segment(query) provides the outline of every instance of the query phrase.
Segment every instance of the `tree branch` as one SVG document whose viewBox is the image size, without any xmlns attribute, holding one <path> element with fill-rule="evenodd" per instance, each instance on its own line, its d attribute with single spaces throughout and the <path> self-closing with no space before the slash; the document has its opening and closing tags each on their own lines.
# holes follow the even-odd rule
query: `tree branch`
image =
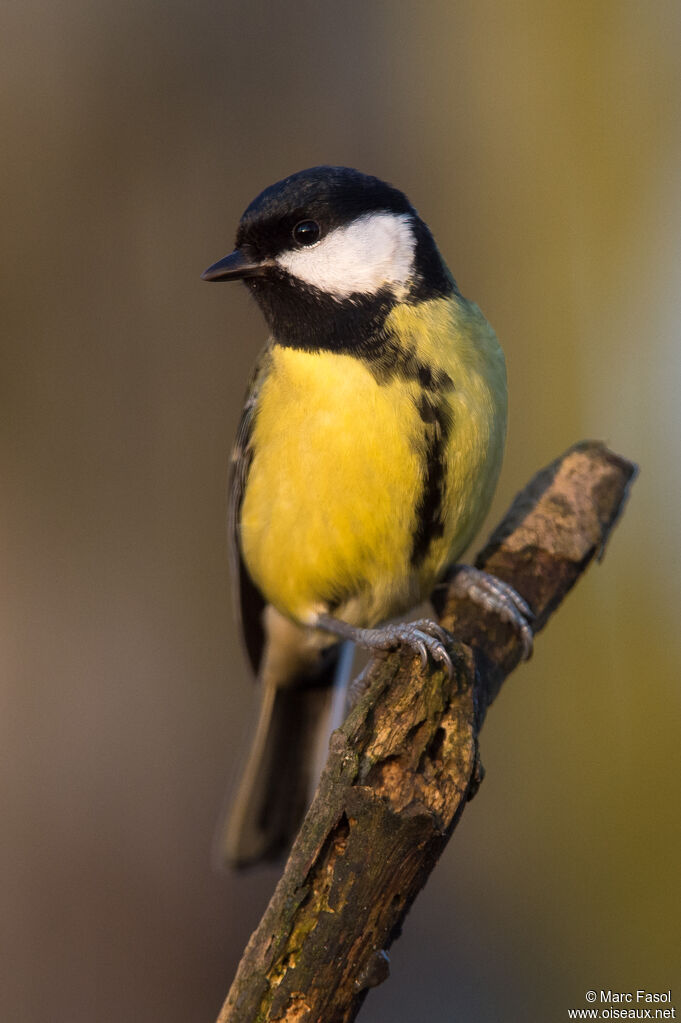
<svg viewBox="0 0 681 1023">
<path fill-rule="evenodd" d="M 434 665 L 422 673 L 418 659 L 404 650 L 374 664 L 368 689 L 342 727 L 331 736 L 329 757 L 316 794 L 267 910 L 248 944 L 217 1023 L 345 1023 L 354 1019 L 369 989 L 388 977 L 387 949 L 399 934 L 409 907 L 426 880 L 483 776 L 478 753 L 478 735 L 487 709 L 521 657 L 521 645 L 515 631 L 449 591 L 445 581 L 432 597 L 442 624 L 455 634 L 452 679 Z M 599 557 L 624 505 L 636 467 L 595 442 L 583 442 L 537 474 L 519 495 L 475 563 L 508 582 L 526 599 L 535 612 L 534 631 L 539 631 L 595 555 Z"/>
</svg>

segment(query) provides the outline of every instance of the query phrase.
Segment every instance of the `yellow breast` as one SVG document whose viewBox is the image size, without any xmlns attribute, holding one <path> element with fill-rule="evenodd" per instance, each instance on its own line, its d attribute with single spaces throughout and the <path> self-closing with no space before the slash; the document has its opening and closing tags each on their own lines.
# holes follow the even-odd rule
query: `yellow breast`
<svg viewBox="0 0 681 1023">
<path fill-rule="evenodd" d="M 418 504 L 424 487 L 426 439 L 417 401 L 423 385 L 416 377 L 400 373 L 378 377 L 365 362 L 353 355 L 304 351 L 273 345 L 268 371 L 260 390 L 252 438 L 253 455 L 241 509 L 238 535 L 247 568 L 268 601 L 289 617 L 308 623 L 321 610 L 331 610 L 353 623 L 371 625 L 407 609 L 427 595 L 441 570 L 460 552 L 487 509 L 499 470 L 505 427 L 505 376 L 499 344 L 476 307 L 459 300 L 444 299 L 394 310 L 386 322 L 422 363 L 446 372 L 454 385 L 443 398 L 451 412 L 451 427 L 444 452 L 444 529 L 416 565 L 412 559 Z"/>
</svg>

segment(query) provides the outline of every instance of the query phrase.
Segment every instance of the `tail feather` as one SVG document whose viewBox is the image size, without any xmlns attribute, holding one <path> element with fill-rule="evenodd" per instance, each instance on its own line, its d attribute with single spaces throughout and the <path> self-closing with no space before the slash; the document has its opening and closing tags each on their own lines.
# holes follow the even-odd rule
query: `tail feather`
<svg viewBox="0 0 681 1023">
<path fill-rule="evenodd" d="M 245 768 L 228 816 L 219 826 L 214 851 L 218 866 L 244 867 L 265 860 L 277 859 L 287 852 L 295 837 L 310 800 L 319 767 L 320 746 L 331 730 L 340 723 L 334 710 L 342 699 L 338 697 L 338 686 L 346 686 L 349 672 L 348 656 L 341 657 L 341 644 L 317 653 L 316 664 L 292 678 L 288 677 L 284 686 L 272 671 L 265 671 L 263 681 L 263 696 L 256 731 Z"/>
<path fill-rule="evenodd" d="M 327 715 L 332 691 L 328 688 L 288 689 L 270 690 L 265 692 L 254 742 L 229 816 L 218 840 L 218 858 L 233 866 L 242 867 L 261 860 L 275 859 L 285 853 L 292 842 L 308 804 L 312 782 L 312 770 L 318 733 Z"/>
</svg>

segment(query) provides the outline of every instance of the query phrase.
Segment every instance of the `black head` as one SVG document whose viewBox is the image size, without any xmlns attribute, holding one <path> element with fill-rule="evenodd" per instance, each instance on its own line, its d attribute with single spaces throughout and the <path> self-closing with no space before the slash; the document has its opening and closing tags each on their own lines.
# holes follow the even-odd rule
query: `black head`
<svg viewBox="0 0 681 1023">
<path fill-rule="evenodd" d="M 208 269 L 203 276 L 208 281 L 243 279 L 260 304 L 274 336 L 282 342 L 309 347 L 347 347 L 348 341 L 377 328 L 395 302 L 416 302 L 450 293 L 455 286 L 428 229 L 403 193 L 378 179 L 349 168 L 320 166 L 294 174 L 262 191 L 248 206 L 239 223 L 234 252 Z"/>
<path fill-rule="evenodd" d="M 319 224 L 321 238 L 364 215 L 379 212 L 417 216 L 404 194 L 376 178 L 350 168 L 321 166 L 298 172 L 267 188 L 251 202 L 242 216 L 237 233 L 236 247 L 251 246 L 263 257 L 273 257 L 299 243 L 293 234 L 296 225 L 307 220 Z"/>
</svg>

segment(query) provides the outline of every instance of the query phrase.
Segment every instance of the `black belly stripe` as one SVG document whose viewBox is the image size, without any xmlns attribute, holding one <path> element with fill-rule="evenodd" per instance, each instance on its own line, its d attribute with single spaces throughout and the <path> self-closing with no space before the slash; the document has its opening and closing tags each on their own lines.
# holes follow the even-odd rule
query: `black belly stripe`
<svg viewBox="0 0 681 1023">
<path fill-rule="evenodd" d="M 428 392 L 448 391 L 454 388 L 453 381 L 442 368 L 430 366 L 419 359 L 414 348 L 397 337 L 393 332 L 384 330 L 375 336 L 373 348 L 363 354 L 365 363 L 379 384 L 385 385 L 397 380 L 417 383 Z"/>
<path fill-rule="evenodd" d="M 424 455 L 425 471 L 423 487 L 416 509 L 415 523 L 410 560 L 412 566 L 417 569 L 424 561 L 433 542 L 443 536 L 445 522 L 444 518 L 446 479 L 446 447 L 452 424 L 452 410 L 433 394 L 424 391 L 417 400 L 417 408 L 424 425 Z"/>
</svg>

